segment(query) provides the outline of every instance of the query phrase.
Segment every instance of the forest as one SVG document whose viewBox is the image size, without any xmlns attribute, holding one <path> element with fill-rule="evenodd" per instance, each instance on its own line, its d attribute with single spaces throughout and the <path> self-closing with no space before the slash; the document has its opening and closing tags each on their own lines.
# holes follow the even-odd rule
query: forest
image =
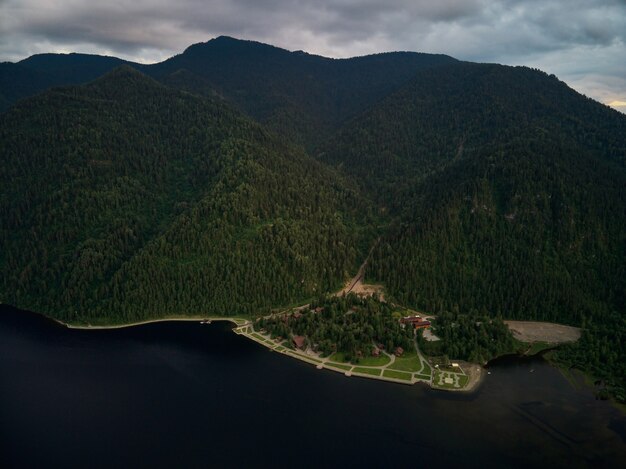
<svg viewBox="0 0 626 469">
<path fill-rule="evenodd" d="M 368 211 L 355 196 L 351 185 L 297 148 L 283 143 L 249 120 L 220 103 L 168 89 L 132 69 L 120 69 L 86 87 L 62 89 L 38 97 L 0 117 L 0 163 L 3 167 L 0 227 L 3 249 L 0 254 L 1 300 L 73 322 L 110 323 L 173 315 L 254 315 L 338 288 L 363 258 L 372 230 L 356 224 L 368 219 Z"/>
<path fill-rule="evenodd" d="M 344 296 L 329 296 L 317 298 L 309 307 L 295 313 L 259 318 L 254 324 L 255 330 L 268 332 L 273 338 L 280 337 L 288 339 L 293 336 L 305 336 L 307 341 L 306 345 L 325 356 L 340 352 L 346 361 L 358 363 L 360 358 L 371 356 L 377 350 L 392 353 L 399 347 L 408 352 L 415 349 L 413 328 L 401 325 L 399 321 L 400 315 L 396 308 L 375 298 L 362 298 L 352 293 Z"/>
<path fill-rule="evenodd" d="M 507 354 L 518 353 L 519 345 L 512 336 L 511 332 L 500 317 L 492 317 L 488 315 L 482 315 L 474 310 L 462 315 L 457 309 L 456 313 L 446 311 L 439 314 L 433 319 L 433 331 L 440 340 L 436 341 L 429 341 L 424 339 L 421 333 L 417 334 L 418 346 L 426 355 L 435 356 L 446 356 L 451 359 L 457 359 L 483 364 L 496 357 Z"/>
<path fill-rule="evenodd" d="M 626 285 L 626 117 L 574 91 L 554 76 L 531 68 L 461 62 L 443 55 L 392 53 L 335 60 L 224 37 L 190 47 L 183 53 L 150 67 L 97 56 L 44 54 L 0 66 L 0 301 L 74 323 L 105 324 L 176 315 L 260 315 L 307 303 L 322 295 L 335 292 L 355 273 L 374 244 L 365 274 L 367 282 L 381 284 L 389 301 L 464 325 L 453 354 L 484 360 L 510 346 L 497 318 L 551 321 L 583 327 L 582 340 L 555 353 L 562 360 L 622 389 L 626 354 L 623 344 Z M 355 332 L 355 343 L 343 344 L 350 353 L 365 352 Z M 493 336 L 496 348 L 484 343 L 484 336 Z"/>
</svg>

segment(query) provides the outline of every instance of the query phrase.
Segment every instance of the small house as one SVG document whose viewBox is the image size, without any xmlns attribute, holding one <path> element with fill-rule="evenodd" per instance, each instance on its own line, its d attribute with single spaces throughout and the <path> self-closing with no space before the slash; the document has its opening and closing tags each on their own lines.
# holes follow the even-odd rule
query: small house
<svg viewBox="0 0 626 469">
<path fill-rule="evenodd" d="M 292 340 L 295 347 L 299 349 L 301 349 L 304 347 L 305 343 L 305 337 L 303 336 L 294 336 Z"/>
</svg>

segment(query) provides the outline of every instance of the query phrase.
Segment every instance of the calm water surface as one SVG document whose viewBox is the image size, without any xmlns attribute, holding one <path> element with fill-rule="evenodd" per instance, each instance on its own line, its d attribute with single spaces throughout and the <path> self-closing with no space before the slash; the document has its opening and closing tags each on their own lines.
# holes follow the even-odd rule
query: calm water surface
<svg viewBox="0 0 626 469">
<path fill-rule="evenodd" d="M 314 467 L 626 467 L 626 418 L 606 402 L 596 401 L 590 388 L 574 388 L 559 372 L 540 360 L 503 360 L 490 366 L 490 374 L 477 393 L 466 395 L 438 392 L 419 385 L 407 386 L 343 376 L 279 355 L 231 332 L 230 325 L 167 322 L 119 330 L 89 331 L 69 330 L 39 316 L 0 305 L 0 467 Z"/>
</svg>

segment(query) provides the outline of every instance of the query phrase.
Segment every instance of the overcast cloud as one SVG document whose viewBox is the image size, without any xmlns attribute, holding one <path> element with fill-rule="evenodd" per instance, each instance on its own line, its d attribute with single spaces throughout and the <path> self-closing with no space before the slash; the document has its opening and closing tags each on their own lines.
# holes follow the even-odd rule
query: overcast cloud
<svg viewBox="0 0 626 469">
<path fill-rule="evenodd" d="M 80 52 L 105 54 L 146 63 L 157 62 L 181 52 L 189 45 L 223 35 L 265 42 L 292 50 L 302 49 L 311 53 L 335 57 L 347 57 L 391 50 L 406 50 L 447 54 L 463 60 L 532 66 L 557 75 L 578 91 L 626 112 L 626 0 L 290 0 L 103 0 L 0 0 L 0 61 L 16 61 L 40 52 Z"/>
</svg>

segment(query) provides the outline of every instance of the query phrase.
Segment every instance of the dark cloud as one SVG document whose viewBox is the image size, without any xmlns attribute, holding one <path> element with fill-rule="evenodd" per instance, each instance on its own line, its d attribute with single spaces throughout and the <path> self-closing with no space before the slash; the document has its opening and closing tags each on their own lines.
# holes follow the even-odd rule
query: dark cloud
<svg viewBox="0 0 626 469">
<path fill-rule="evenodd" d="M 107 54 L 144 62 L 158 61 L 181 51 L 189 45 L 223 34 L 270 43 L 293 50 L 300 49 L 323 55 L 342 57 L 392 50 L 410 50 L 444 53 L 463 59 L 535 66 L 557 75 L 581 91 L 604 102 L 626 101 L 626 2 L 622 0 L 389 0 L 152 0 L 134 0 L 130 2 L 94 2 L 90 0 L 0 0 L 0 60 L 17 60 L 34 53 L 53 51 L 63 52 L 76 51 Z"/>
</svg>

